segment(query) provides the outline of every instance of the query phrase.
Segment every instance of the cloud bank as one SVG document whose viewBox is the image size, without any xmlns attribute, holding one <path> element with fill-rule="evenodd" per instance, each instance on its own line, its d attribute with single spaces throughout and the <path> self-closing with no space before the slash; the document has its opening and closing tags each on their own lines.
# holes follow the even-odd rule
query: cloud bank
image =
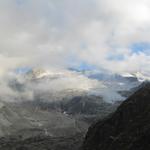
<svg viewBox="0 0 150 150">
<path fill-rule="evenodd" d="M 81 0 L 56 0 L 58 1 L 50 0 L 1 0 L 0 3 L 0 60 L 0 74 L 4 73 L 8 70 L 23 66 L 54 67 L 64 68 L 77 65 L 82 62 L 101 68 L 115 72 L 132 72 L 139 71 L 150 72 L 150 52 L 149 47 L 145 47 L 139 51 L 138 47 L 133 50 L 132 48 L 134 44 L 141 43 L 146 45 L 150 43 L 150 0 Z"/>
</svg>

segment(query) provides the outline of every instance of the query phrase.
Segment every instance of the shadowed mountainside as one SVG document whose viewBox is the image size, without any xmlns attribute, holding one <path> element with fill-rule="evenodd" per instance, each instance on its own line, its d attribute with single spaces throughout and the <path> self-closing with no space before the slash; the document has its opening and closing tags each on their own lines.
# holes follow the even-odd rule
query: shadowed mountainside
<svg viewBox="0 0 150 150">
<path fill-rule="evenodd" d="M 149 143 L 150 135 L 150 83 L 146 83 L 136 92 L 125 101 L 120 106 L 115 113 L 105 119 L 105 120 L 97 122 L 97 123 L 90 127 L 86 136 L 83 146 L 83 150 L 146 150 L 150 149 L 150 141 Z"/>
</svg>

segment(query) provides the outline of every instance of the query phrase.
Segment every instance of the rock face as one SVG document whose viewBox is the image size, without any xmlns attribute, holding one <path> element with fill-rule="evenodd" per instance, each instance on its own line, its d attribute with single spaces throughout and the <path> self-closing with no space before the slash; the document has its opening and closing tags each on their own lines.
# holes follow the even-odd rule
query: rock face
<svg viewBox="0 0 150 150">
<path fill-rule="evenodd" d="M 117 110 L 117 111 L 107 118 L 105 120 L 97 122 L 97 123 L 90 127 L 85 139 L 83 146 L 83 150 L 146 150 L 150 149 L 150 83 L 146 83 L 136 92 L 125 101 L 121 104 L 121 105 Z"/>
<path fill-rule="evenodd" d="M 24 140 L 20 138 L 16 138 L 12 137 L 6 138 L 0 138 L 0 150 L 79 150 L 82 143 L 83 136 L 79 134 L 69 137 L 61 137 L 53 138 L 49 136 L 40 136 L 29 138 Z"/>
</svg>

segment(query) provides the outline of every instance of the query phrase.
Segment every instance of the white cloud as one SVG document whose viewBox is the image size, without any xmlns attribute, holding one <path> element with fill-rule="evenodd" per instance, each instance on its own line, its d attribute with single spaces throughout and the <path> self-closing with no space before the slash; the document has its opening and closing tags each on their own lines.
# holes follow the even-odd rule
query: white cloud
<svg viewBox="0 0 150 150">
<path fill-rule="evenodd" d="M 27 1 L 19 0 L 15 1 L 7 0 L 1 0 L 0 3 L 0 68 L 0 73 L 5 72 L 6 70 L 21 66 L 44 66 L 65 67 L 74 62 L 69 58 L 76 58 L 76 60 L 81 60 L 86 62 L 115 72 L 136 71 L 142 69 L 148 71 L 150 66 L 150 56 L 144 53 L 135 54 L 131 52 L 130 45 L 140 42 L 150 42 L 150 0 L 81 0 L 60 0 L 56 1 L 48 0 L 25 0 Z M 114 53 L 116 57 L 121 55 L 125 56 L 123 60 L 109 60 L 108 56 Z"/>
</svg>

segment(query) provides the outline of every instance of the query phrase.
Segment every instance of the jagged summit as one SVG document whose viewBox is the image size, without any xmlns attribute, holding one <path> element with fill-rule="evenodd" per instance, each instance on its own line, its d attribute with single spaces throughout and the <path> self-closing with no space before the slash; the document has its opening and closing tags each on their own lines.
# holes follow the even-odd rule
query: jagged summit
<svg viewBox="0 0 150 150">
<path fill-rule="evenodd" d="M 114 114 L 113 114 L 108 118 L 102 121 L 97 122 L 96 124 L 90 127 L 85 140 L 83 147 L 84 150 L 146 150 L 150 149 L 150 145 L 149 141 L 150 137 L 150 82 L 145 82 L 142 87 L 125 101 L 124 101 Z"/>
</svg>

